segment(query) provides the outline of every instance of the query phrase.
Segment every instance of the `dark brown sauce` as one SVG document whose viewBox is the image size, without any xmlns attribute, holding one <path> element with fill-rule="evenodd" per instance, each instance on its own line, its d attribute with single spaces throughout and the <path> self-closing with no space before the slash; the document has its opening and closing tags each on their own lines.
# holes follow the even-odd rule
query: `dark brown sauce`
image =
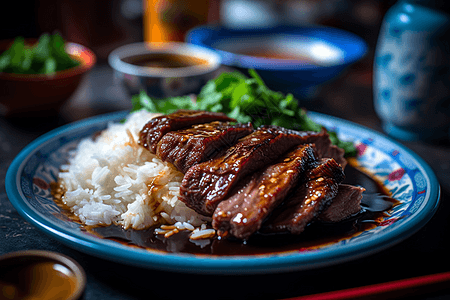
<svg viewBox="0 0 450 300">
<path fill-rule="evenodd" d="M 292 60 L 300 61 L 302 64 L 317 65 L 318 63 L 312 58 L 303 54 L 295 53 L 288 52 L 277 49 L 273 49 L 262 47 L 255 47 L 251 49 L 245 49 L 237 52 L 243 55 L 257 57 L 273 59 Z"/>
<path fill-rule="evenodd" d="M 77 281 L 75 276 L 66 266 L 50 261 L 35 261 L 37 262 L 19 264 L 19 265 L 11 267 L 0 275 L 0 288 L 5 299 L 43 299 L 47 300 L 58 299 L 68 299 L 74 292 L 77 285 Z"/>
<path fill-rule="evenodd" d="M 307 251 L 356 236 L 367 230 L 374 228 L 380 224 L 387 215 L 387 211 L 399 203 L 396 199 L 390 198 L 386 189 L 370 176 L 359 170 L 350 162 L 345 170 L 346 176 L 345 183 L 362 186 L 366 189 L 363 195 L 362 205 L 363 209 L 360 213 L 342 222 L 330 224 L 316 223 L 309 225 L 301 235 L 279 234 L 266 235 L 257 233 L 244 243 L 238 240 L 214 238 L 210 240 L 204 240 L 196 244 L 188 239 L 189 231 L 183 231 L 166 238 L 153 232 L 155 228 L 143 230 L 126 230 L 117 226 L 97 227 L 83 227 L 86 232 L 104 238 L 115 241 L 128 246 L 146 248 L 150 250 L 166 252 L 214 255 L 252 255 L 291 251 Z"/>
<path fill-rule="evenodd" d="M 153 53 L 151 54 L 138 55 L 129 57 L 123 59 L 123 61 L 134 65 L 146 67 L 159 68 L 180 68 L 194 66 L 204 67 L 208 65 L 208 61 L 203 59 L 191 56 L 175 54 L 165 53 Z"/>
</svg>

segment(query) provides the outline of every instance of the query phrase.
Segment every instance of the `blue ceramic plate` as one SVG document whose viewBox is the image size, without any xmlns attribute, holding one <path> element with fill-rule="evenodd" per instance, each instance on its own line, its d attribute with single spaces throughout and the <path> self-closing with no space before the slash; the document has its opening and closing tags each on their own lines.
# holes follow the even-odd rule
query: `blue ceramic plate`
<svg viewBox="0 0 450 300">
<path fill-rule="evenodd" d="M 440 195 L 440 188 L 436 177 L 423 160 L 406 148 L 378 133 L 350 122 L 316 113 L 309 113 L 314 120 L 338 132 L 341 138 L 354 141 L 359 152 L 359 164 L 374 174 L 392 193 L 401 203 L 395 207 L 379 226 L 354 237 L 315 249 L 304 251 L 277 252 L 263 255 L 229 256 L 225 257 L 185 254 L 177 254 L 157 252 L 126 246 L 119 243 L 85 234 L 80 230 L 80 226 L 63 215 L 59 208 L 53 201 L 48 184 L 56 180 L 60 165 L 66 162 L 68 152 L 74 149 L 79 141 L 105 128 L 108 122 L 119 121 L 127 114 L 122 112 L 87 119 L 61 127 L 42 136 L 26 147 L 15 159 L 8 170 L 6 178 L 6 190 L 11 203 L 26 220 L 53 238 L 68 246 L 92 255 L 127 264 L 180 272 L 231 274 L 281 272 L 292 270 L 302 270 L 339 263 L 375 253 L 407 238 L 427 223 L 437 209 Z"/>
</svg>

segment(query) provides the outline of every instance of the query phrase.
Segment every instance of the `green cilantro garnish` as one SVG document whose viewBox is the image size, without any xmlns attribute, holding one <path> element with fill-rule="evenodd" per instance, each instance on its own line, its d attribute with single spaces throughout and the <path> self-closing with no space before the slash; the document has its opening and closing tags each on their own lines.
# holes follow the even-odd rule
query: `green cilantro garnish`
<svg viewBox="0 0 450 300">
<path fill-rule="evenodd" d="M 316 123 L 308 117 L 305 110 L 300 107 L 297 100 L 290 94 L 284 95 L 283 93 L 270 90 L 259 76 L 255 70 L 249 70 L 250 78 L 238 72 L 223 73 L 216 78 L 209 81 L 196 97 L 190 95 L 178 97 L 171 97 L 164 99 L 152 99 L 143 91 L 132 97 L 133 111 L 144 109 L 153 112 L 169 114 L 179 109 L 189 109 L 204 110 L 224 113 L 240 122 L 252 122 L 255 127 L 266 124 L 276 125 L 292 129 L 317 132 L 322 129 L 322 125 Z M 356 156 L 356 150 L 352 142 L 341 141 L 335 132 L 329 131 L 330 138 L 334 144 L 344 149 L 346 156 Z"/>
</svg>

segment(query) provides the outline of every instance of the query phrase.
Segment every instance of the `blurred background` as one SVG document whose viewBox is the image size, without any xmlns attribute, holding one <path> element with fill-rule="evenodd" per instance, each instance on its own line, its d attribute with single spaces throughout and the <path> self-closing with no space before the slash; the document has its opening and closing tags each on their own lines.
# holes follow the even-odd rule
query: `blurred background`
<svg viewBox="0 0 450 300">
<path fill-rule="evenodd" d="M 78 1 L 62 0 L 36 0 L 25 3 L 18 1 L 9 2 L 11 9 L 3 10 L 1 20 L 1 38 L 13 38 L 19 35 L 26 37 L 37 37 L 42 33 L 58 30 L 68 40 L 82 44 L 94 50 L 100 62 L 105 61 L 109 52 L 118 46 L 132 42 L 147 40 L 169 40 L 182 41 L 187 30 L 200 24 L 222 24 L 233 28 L 254 27 L 268 27 L 281 24 L 288 25 L 320 24 L 347 30 L 364 38 L 374 48 L 383 15 L 397 1 L 393 0 L 211 0 L 197 1 L 167 0 L 82 0 Z"/>
<path fill-rule="evenodd" d="M 324 25 L 346 30 L 363 38 L 370 45 L 365 58 L 352 67 L 351 79 L 354 85 L 370 88 L 372 84 L 372 68 L 374 51 L 380 27 L 384 14 L 397 1 L 391 0 L 207 0 L 202 1 L 164 0 L 81 0 L 77 1 L 63 0 L 37 0 L 24 3 L 20 1 L 11 1 L 9 10 L 3 10 L 0 20 L 1 40 L 19 36 L 37 38 L 41 33 L 59 31 L 67 41 L 79 43 L 93 50 L 97 57 L 97 64 L 89 74 L 89 79 L 73 96 L 72 104 L 67 105 L 65 115 L 66 122 L 82 118 L 95 112 L 95 114 L 129 108 L 128 96 L 121 89 L 119 85 L 114 83 L 111 77 L 105 76 L 105 72 L 111 69 L 107 62 L 108 54 L 117 47 L 134 42 L 147 41 L 183 41 L 187 31 L 196 26 L 206 24 L 218 24 L 233 28 L 242 28 L 269 27 L 276 25 Z M 371 105 L 373 99 L 366 99 L 367 105 Z M 336 95 L 332 98 L 338 100 L 344 96 Z M 97 82 L 93 86 L 90 82 Z"/>
<path fill-rule="evenodd" d="M 340 28 L 359 35 L 369 44 L 369 51 L 365 61 L 370 63 L 384 13 L 397 1 L 393 0 L 214 0 L 194 1 L 172 0 L 82 0 L 78 1 L 62 0 L 36 0 L 25 3 L 18 1 L 9 2 L 11 9 L 3 10 L 1 21 L 1 40 L 18 36 L 37 38 L 41 33 L 59 31 L 66 40 L 85 45 L 94 51 L 98 59 L 98 65 L 106 65 L 107 56 L 115 48 L 132 42 L 147 41 L 183 41 L 186 32 L 193 27 L 204 24 L 220 24 L 231 28 L 260 27 L 268 27 L 276 25 L 294 25 L 317 24 Z M 366 76 L 369 81 L 371 76 Z"/>
</svg>

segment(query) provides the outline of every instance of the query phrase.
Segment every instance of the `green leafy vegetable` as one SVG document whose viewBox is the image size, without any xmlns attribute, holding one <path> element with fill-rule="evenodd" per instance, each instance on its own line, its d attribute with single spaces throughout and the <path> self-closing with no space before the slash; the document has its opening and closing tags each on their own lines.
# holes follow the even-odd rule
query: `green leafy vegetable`
<svg viewBox="0 0 450 300">
<path fill-rule="evenodd" d="M 22 74 L 49 74 L 74 67 L 80 64 L 77 60 L 72 59 L 69 54 L 65 51 L 65 43 L 63 38 L 57 33 L 51 35 L 44 33 L 39 37 L 38 41 L 35 45 L 31 46 L 26 45 L 23 37 L 17 37 L 9 49 L 0 54 L 0 72 Z"/>
<path fill-rule="evenodd" d="M 132 97 L 133 111 L 144 109 L 153 112 L 168 114 L 180 109 L 191 109 L 204 110 L 224 113 L 240 122 L 252 122 L 255 127 L 266 124 L 276 125 L 292 129 L 318 132 L 322 129 L 322 125 L 316 123 L 308 117 L 305 110 L 300 107 L 297 100 L 290 94 L 285 95 L 281 93 L 270 90 L 254 70 L 249 70 L 250 78 L 238 72 L 223 73 L 216 78 L 208 82 L 202 89 L 197 97 L 192 96 L 172 97 L 164 99 L 152 99 L 143 91 Z M 331 141 L 336 145 L 344 149 L 347 156 L 356 156 L 356 150 L 353 143 L 340 140 L 335 132 L 329 131 Z"/>
</svg>

